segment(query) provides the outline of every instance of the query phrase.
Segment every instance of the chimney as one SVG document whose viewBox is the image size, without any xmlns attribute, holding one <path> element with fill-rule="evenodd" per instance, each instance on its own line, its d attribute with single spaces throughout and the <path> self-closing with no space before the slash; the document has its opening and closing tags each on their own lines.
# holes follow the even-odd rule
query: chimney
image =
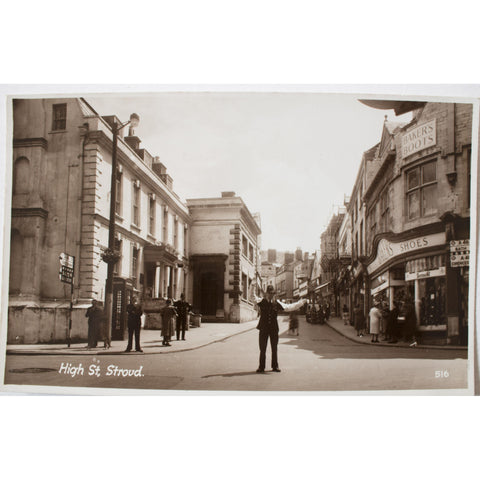
<svg viewBox="0 0 480 480">
<path fill-rule="evenodd" d="M 221 192 L 221 197 L 224 198 L 230 198 L 235 197 L 235 192 L 231 191 L 226 191 L 228 192 Z"/>
<path fill-rule="evenodd" d="M 135 151 L 139 150 L 139 148 L 141 141 L 139 137 L 135 136 L 129 136 L 131 135 L 124 137 L 124 141 Z"/>
</svg>

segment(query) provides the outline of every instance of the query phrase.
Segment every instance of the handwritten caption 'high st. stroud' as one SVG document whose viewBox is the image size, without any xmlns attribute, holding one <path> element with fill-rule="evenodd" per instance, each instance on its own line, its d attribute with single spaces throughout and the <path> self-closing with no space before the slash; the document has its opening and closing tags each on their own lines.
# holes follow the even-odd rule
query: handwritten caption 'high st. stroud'
<svg viewBox="0 0 480 480">
<path fill-rule="evenodd" d="M 77 365 L 67 362 L 66 363 L 62 362 L 58 372 L 59 373 L 73 377 L 80 376 L 93 376 L 100 377 L 102 373 L 100 365 L 91 364 L 87 367 L 83 367 L 82 363 Z M 122 369 L 115 365 L 109 365 L 106 369 L 105 376 L 128 377 L 143 377 L 144 375 L 142 372 L 143 366 L 141 366 L 137 369 Z"/>
</svg>

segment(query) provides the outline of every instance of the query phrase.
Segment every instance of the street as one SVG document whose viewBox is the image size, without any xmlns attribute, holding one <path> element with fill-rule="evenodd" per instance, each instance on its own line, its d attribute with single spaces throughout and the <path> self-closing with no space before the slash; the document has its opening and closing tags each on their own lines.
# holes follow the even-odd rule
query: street
<svg viewBox="0 0 480 480">
<path fill-rule="evenodd" d="M 284 317 L 279 319 L 280 327 L 279 354 L 281 373 L 270 372 L 270 345 L 267 350 L 267 371 L 263 375 L 255 372 L 258 365 L 258 330 L 251 330 L 194 350 L 164 354 L 78 355 L 6 355 L 5 384 L 75 387 L 210 391 L 288 391 L 297 392 L 371 390 L 452 389 L 467 388 L 467 352 L 456 350 L 400 348 L 358 344 L 342 336 L 326 325 L 310 325 L 301 316 L 299 337 L 287 335 L 288 320 Z"/>
</svg>

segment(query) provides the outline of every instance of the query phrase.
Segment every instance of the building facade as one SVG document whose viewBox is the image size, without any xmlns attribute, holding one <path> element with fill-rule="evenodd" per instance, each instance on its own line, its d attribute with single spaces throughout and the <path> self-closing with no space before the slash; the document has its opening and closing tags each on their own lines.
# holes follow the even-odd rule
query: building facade
<svg viewBox="0 0 480 480">
<path fill-rule="evenodd" d="M 259 269 L 258 240 L 261 230 L 255 218 L 249 211 L 242 199 L 231 192 L 223 192 L 221 198 L 189 199 L 187 203 L 192 220 L 190 240 L 190 260 L 193 277 L 190 292 L 194 308 L 207 320 L 215 320 L 236 323 L 252 320 L 257 316 L 254 304 L 249 300 L 249 291 L 253 285 L 257 285 L 257 274 Z"/>
</svg>

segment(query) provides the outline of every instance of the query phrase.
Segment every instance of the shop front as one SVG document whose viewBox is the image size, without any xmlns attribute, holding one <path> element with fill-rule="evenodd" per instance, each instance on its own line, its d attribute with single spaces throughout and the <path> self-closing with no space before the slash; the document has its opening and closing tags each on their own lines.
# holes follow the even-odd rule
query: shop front
<svg viewBox="0 0 480 480">
<path fill-rule="evenodd" d="M 391 236 L 382 239 L 378 242 L 375 256 L 368 266 L 371 279 L 370 286 L 370 302 L 381 301 L 391 309 L 396 305 L 400 309 L 399 324 L 400 328 L 405 320 L 405 304 L 410 301 L 414 302 L 416 318 L 416 337 L 419 342 L 427 344 L 439 344 L 462 343 L 465 339 L 462 329 L 467 323 L 465 314 L 461 310 L 468 311 L 468 301 L 458 302 L 463 298 L 468 299 L 468 272 L 458 270 L 452 267 L 448 253 L 450 245 L 446 240 L 445 231 L 407 238 L 403 235 Z M 462 298 L 462 289 L 467 295 Z"/>
</svg>

